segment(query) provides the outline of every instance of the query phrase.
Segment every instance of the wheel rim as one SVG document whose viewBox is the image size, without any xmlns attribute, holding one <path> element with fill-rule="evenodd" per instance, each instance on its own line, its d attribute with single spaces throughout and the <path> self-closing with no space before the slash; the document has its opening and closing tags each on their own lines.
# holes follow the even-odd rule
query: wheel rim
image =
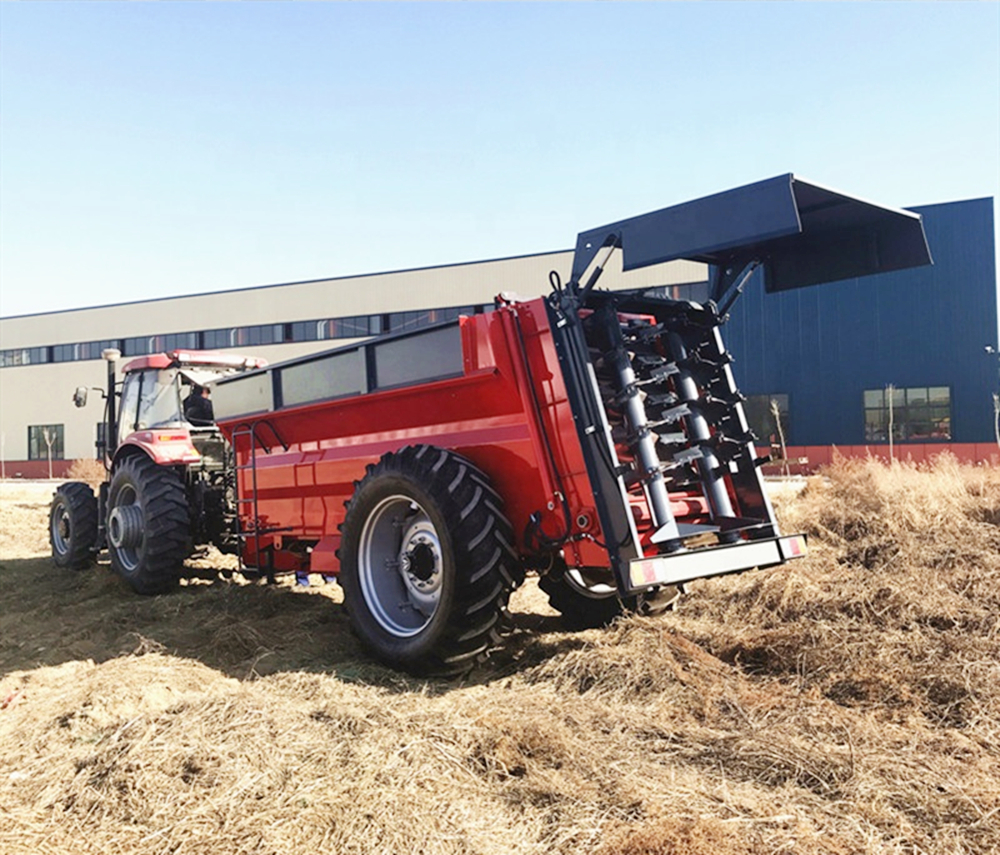
<svg viewBox="0 0 1000 855">
<path fill-rule="evenodd" d="M 52 544 L 55 551 L 61 555 L 68 552 L 72 531 L 70 514 L 65 502 L 60 502 L 54 510 L 51 518 L 50 529 Z"/>
<path fill-rule="evenodd" d="M 360 539 L 358 561 L 360 582 L 363 595 L 373 616 L 383 630 L 397 637 L 410 637 L 419 633 L 431 622 L 438 608 L 443 580 L 443 561 L 440 536 L 425 510 L 411 498 L 400 495 L 386 497 L 374 508 L 365 521 Z"/>
<path fill-rule="evenodd" d="M 588 583 L 581 572 L 575 568 L 567 568 L 564 577 L 570 587 L 582 595 L 592 599 L 607 599 L 617 595 L 617 590 L 615 586 L 599 582 Z"/>
<path fill-rule="evenodd" d="M 135 488 L 126 484 L 118 493 L 108 519 L 108 538 L 117 555 L 119 563 L 127 571 L 134 571 L 140 564 L 139 555 L 143 541 L 142 509 Z"/>
</svg>

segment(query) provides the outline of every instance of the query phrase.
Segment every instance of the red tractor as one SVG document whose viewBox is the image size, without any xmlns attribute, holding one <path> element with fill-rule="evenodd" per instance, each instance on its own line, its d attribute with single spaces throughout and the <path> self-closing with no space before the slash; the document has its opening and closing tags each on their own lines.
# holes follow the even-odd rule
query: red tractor
<svg viewBox="0 0 1000 855">
<path fill-rule="evenodd" d="M 175 351 L 136 358 L 125 365 L 120 389 L 115 380 L 116 350 L 104 351 L 109 367 L 104 436 L 110 439 L 103 451 L 109 477 L 96 495 L 87 483 L 67 482 L 57 489 L 50 508 L 50 539 L 55 564 L 76 569 L 88 566 L 105 548 L 115 571 L 141 594 L 162 593 L 176 584 L 183 562 L 197 545 L 213 544 L 225 552 L 239 552 L 238 541 L 233 538 L 233 478 L 226 441 L 211 419 L 190 419 L 192 397 L 218 378 L 265 366 L 264 360 L 214 352 Z M 78 407 L 86 404 L 87 389 L 81 386 L 73 398 Z"/>
<path fill-rule="evenodd" d="M 557 610 L 578 627 L 603 624 L 624 610 L 660 611 L 689 580 L 781 564 L 805 553 L 804 537 L 778 532 L 720 328 L 748 276 L 760 268 L 768 291 L 781 290 L 930 263 L 919 216 L 866 203 L 787 175 L 581 233 L 568 284 L 552 273 L 550 296 L 531 300 L 499 297 L 494 311 L 246 371 L 242 361 L 212 382 L 219 428 L 232 453 L 232 468 L 215 432 L 211 454 L 197 449 L 199 433 L 176 420 L 181 387 L 158 381 L 154 388 L 171 388 L 170 420 L 161 433 L 140 421 L 141 393 L 133 374 L 182 369 L 131 363 L 123 390 L 123 425 L 106 496 L 100 504 L 77 484 L 61 487 L 52 509 L 52 540 L 58 562 L 76 564 L 106 541 L 115 569 L 143 593 L 168 588 L 192 542 L 210 542 L 239 550 L 243 564 L 260 574 L 312 572 L 338 576 L 354 631 L 373 655 L 391 665 L 422 673 L 459 673 L 473 666 L 494 642 L 512 590 L 532 569 Z M 711 299 L 704 303 L 670 299 L 661 289 L 611 293 L 594 288 L 609 255 L 621 249 L 625 270 L 682 258 L 710 264 Z"/>
</svg>

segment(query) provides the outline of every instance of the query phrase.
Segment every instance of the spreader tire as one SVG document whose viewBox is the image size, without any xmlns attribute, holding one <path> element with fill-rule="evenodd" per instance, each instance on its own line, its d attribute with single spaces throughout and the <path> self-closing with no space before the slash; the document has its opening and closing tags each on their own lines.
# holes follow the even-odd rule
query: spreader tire
<svg viewBox="0 0 1000 855">
<path fill-rule="evenodd" d="M 453 452 L 422 444 L 384 455 L 355 486 L 341 530 L 340 579 L 353 630 L 373 656 L 390 666 L 428 677 L 462 674 L 482 660 L 498 638 L 498 626 L 512 590 L 524 578 L 513 550 L 512 528 L 486 475 L 466 459 Z"/>
<path fill-rule="evenodd" d="M 579 572 L 567 569 L 561 559 L 550 571 L 539 578 L 539 587 L 548 595 L 549 605 L 561 614 L 563 623 L 570 629 L 577 630 L 604 627 L 623 614 L 632 613 L 651 615 L 661 614 L 672 608 L 680 592 L 676 587 L 668 586 L 656 591 L 621 599 L 613 585 L 588 583 Z"/>
<path fill-rule="evenodd" d="M 144 455 L 132 455 L 119 462 L 112 475 L 108 497 L 107 541 L 112 567 L 137 593 L 145 595 L 164 593 L 177 585 L 184 559 L 190 551 L 190 519 L 183 484 L 175 470 L 157 465 Z"/>
<path fill-rule="evenodd" d="M 59 567 L 78 570 L 88 567 L 93 561 L 98 535 L 98 502 L 90 486 L 81 482 L 67 482 L 58 487 L 51 501 L 49 519 L 49 532 L 53 562 Z"/>
</svg>

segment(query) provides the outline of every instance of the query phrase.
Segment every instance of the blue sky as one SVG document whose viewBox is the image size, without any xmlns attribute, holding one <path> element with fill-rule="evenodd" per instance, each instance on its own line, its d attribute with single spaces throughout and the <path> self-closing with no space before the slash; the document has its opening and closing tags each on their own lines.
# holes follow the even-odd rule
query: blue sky
<svg viewBox="0 0 1000 855">
<path fill-rule="evenodd" d="M 571 247 L 578 230 L 786 172 L 899 207 L 1000 194 L 1000 4 L 983 2 L 693 3 L 18 3 L 3 2 L 0 9 L 0 313 L 6 316 L 122 301 L 517 255 Z"/>
</svg>

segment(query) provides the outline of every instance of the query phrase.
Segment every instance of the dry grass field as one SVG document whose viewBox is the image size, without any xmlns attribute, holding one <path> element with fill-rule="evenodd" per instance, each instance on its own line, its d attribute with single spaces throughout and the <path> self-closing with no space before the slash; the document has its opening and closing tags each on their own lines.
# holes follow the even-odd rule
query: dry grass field
<svg viewBox="0 0 1000 855">
<path fill-rule="evenodd" d="M 695 855 L 862 853 L 950 855 L 1000 852 L 1000 471 L 962 467 L 944 458 L 928 470 L 866 462 L 837 465 L 779 504 L 783 528 L 808 532 L 811 556 L 784 568 L 693 584 L 677 612 L 655 620 L 632 617 L 604 631 L 565 633 L 531 580 L 512 602 L 514 628 L 487 664 L 460 682 L 419 682 L 370 663 L 355 645 L 334 586 L 244 585 L 207 571 L 171 596 L 139 599 L 102 567 L 79 573 L 56 570 L 46 557 L 46 495 L 4 486 L 0 508 L 0 853 L 251 853 L 293 855 L 301 853 Z"/>
</svg>

